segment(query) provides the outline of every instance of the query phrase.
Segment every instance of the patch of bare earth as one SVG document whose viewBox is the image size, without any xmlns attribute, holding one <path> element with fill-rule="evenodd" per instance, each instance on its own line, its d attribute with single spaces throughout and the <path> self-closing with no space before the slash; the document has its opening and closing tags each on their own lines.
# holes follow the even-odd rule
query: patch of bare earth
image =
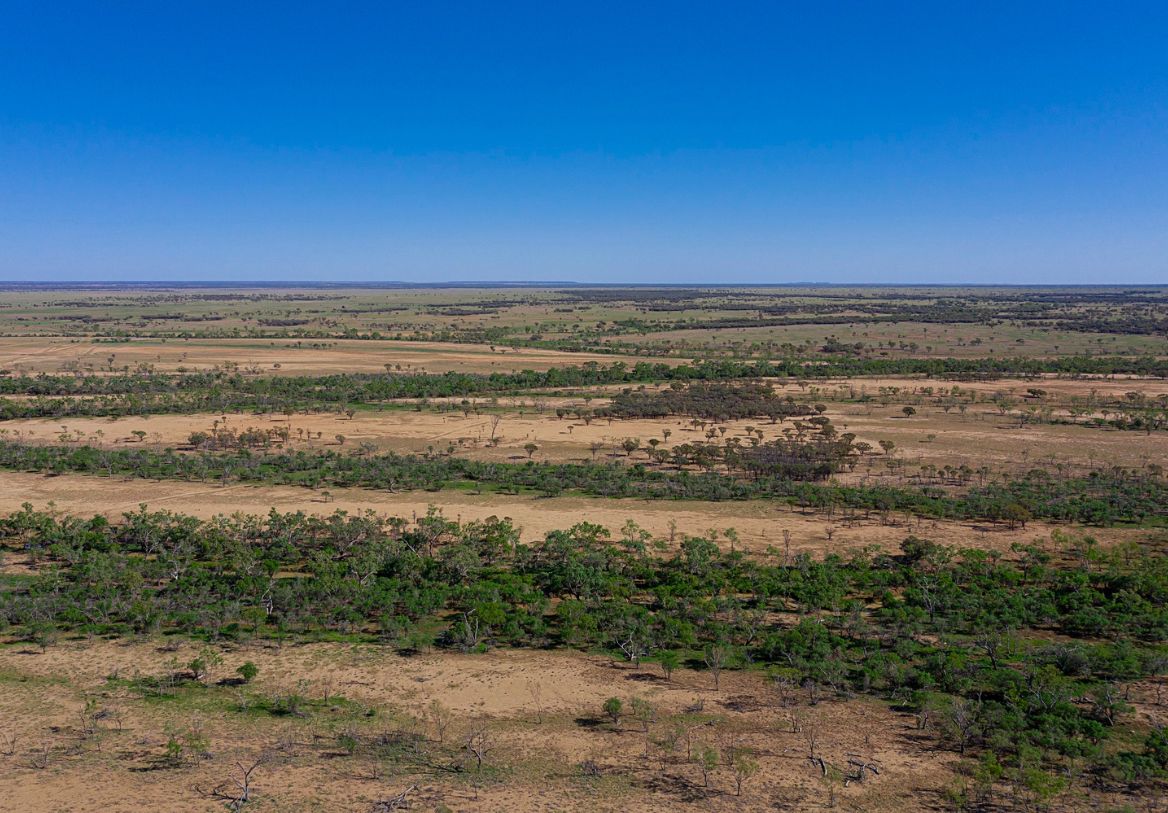
<svg viewBox="0 0 1168 813">
<path fill-rule="evenodd" d="M 197 654 L 193 645 L 173 651 L 156 641 L 129 643 L 67 641 L 38 655 L 12 645 L 0 650 L 2 726 L 17 740 L 13 753 L 0 756 L 0 809 L 30 811 L 221 810 L 197 792 L 230 777 L 236 765 L 269 748 L 271 759 L 254 773 L 255 809 L 368 811 L 373 802 L 415 785 L 417 808 L 489 811 L 702 809 L 707 810 L 773 810 L 776 804 L 798 809 L 824 807 L 833 792 L 841 809 L 881 811 L 916 809 L 936 798 L 952 778 L 957 755 L 936 749 L 934 735 L 916 730 L 913 718 L 866 699 L 783 706 L 761 674 L 723 673 L 718 691 L 707 674 L 681 668 L 667 681 L 648 664 L 641 669 L 580 653 L 498 651 L 482 656 L 441 653 L 404 657 L 374 645 L 243 646 L 225 649 L 221 674 L 229 674 L 246 659 L 258 664 L 260 677 L 249 687 L 195 689 L 175 701 L 147 701 L 107 676 L 162 675 Z M 492 771 L 478 784 L 463 773 L 381 764 L 360 754 L 349 756 L 336 744 L 339 732 L 362 738 L 405 729 L 434 741 L 440 736 L 430 711 L 436 701 L 449 711 L 444 741 L 457 744 L 471 730 L 485 730 L 492 746 L 486 761 Z M 706 745 L 728 754 L 735 746 L 752 748 L 760 769 L 736 797 L 733 770 L 722 763 L 712 768 L 707 786 L 698 767 L 685 759 L 687 744 L 691 753 Z M 235 710 L 243 697 L 277 696 L 295 691 L 322 702 L 301 717 L 268 718 Z M 177 767 L 160 762 L 169 733 L 195 728 L 206 737 L 209 756 Z M 879 767 L 861 783 L 828 783 L 808 757 L 809 732 L 814 732 L 817 755 L 846 769 L 854 757 Z M 646 699 L 656 711 L 648 725 L 626 717 L 618 726 L 602 719 L 601 706 L 611 696 Z M 109 712 L 96 734 L 84 737 L 80 715 L 87 697 Z M 653 744 L 678 725 L 684 733 L 671 754 Z M 337 720 L 357 704 L 368 715 L 341 725 Z"/>
<path fill-rule="evenodd" d="M 503 372 L 527 369 L 542 370 L 558 366 L 580 365 L 590 362 L 608 365 L 620 360 L 630 364 L 647 358 L 594 353 L 569 353 L 542 349 L 495 347 L 485 345 L 414 341 L 321 339 L 317 340 L 272 339 L 256 340 L 234 339 L 138 339 L 123 343 L 96 342 L 84 339 L 40 337 L 0 337 L 0 368 L 26 373 L 79 371 L 103 372 L 147 365 L 164 372 L 222 369 L 228 364 L 270 375 L 326 375 L 338 373 L 385 373 L 388 367 L 395 372 Z"/>
<path fill-rule="evenodd" d="M 63 512 L 82 515 L 103 514 L 116 518 L 144 503 L 154 510 L 164 509 L 204 517 L 237 512 L 265 515 L 270 509 L 325 514 L 338 510 L 365 511 L 408 517 L 423 515 L 433 505 L 450 518 L 468 522 L 494 516 L 510 518 L 521 530 L 524 541 L 540 540 L 548 532 L 588 521 L 609 528 L 615 538 L 630 519 L 657 538 L 678 543 L 684 535 L 702 535 L 715 530 L 723 547 L 729 545 L 723 531 L 733 527 L 741 550 L 760 555 L 773 548 L 780 557 L 789 553 L 841 553 L 869 547 L 895 552 L 904 538 L 912 533 L 951 546 L 1008 552 L 1013 544 L 1048 540 L 1055 529 L 1070 530 L 1067 526 L 1032 521 L 1025 528 L 972 522 L 947 522 L 911 519 L 902 515 L 849 520 L 820 513 L 805 513 L 783 504 L 763 500 L 715 502 L 690 500 L 664 501 L 578 497 L 549 498 L 449 491 L 393 493 L 363 489 L 333 489 L 329 498 L 302 487 L 207 484 L 100 477 L 70 474 L 48 477 L 34 473 L 0 472 L 0 511 L 15 511 L 26 501 L 41 509 L 50 503 Z M 1103 544 L 1144 537 L 1140 529 L 1100 528 L 1089 530 Z"/>
</svg>

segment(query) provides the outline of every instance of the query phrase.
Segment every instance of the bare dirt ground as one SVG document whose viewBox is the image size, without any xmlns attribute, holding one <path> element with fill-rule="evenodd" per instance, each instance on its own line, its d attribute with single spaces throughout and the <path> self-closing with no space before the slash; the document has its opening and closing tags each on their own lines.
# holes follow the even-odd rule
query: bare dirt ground
<svg viewBox="0 0 1168 813">
<path fill-rule="evenodd" d="M 270 509 L 326 514 L 339 509 L 354 512 L 367 510 L 404 517 L 422 516 L 433 505 L 449 518 L 461 521 L 481 520 L 491 516 L 510 518 L 522 531 L 524 542 L 539 541 L 549 531 L 567 528 L 584 521 L 606 526 L 616 539 L 629 519 L 658 539 L 678 542 L 686 535 L 701 536 L 715 530 L 723 547 L 730 546 L 723 532 L 732 527 L 738 536 L 738 549 L 761 556 L 773 547 L 782 555 L 788 551 L 784 530 L 790 534 L 789 553 L 845 553 L 870 546 L 895 553 L 906 536 L 915 534 L 946 545 L 1008 552 L 1014 543 L 1047 544 L 1054 530 L 1070 531 L 1069 527 L 1036 521 L 1012 530 L 1003 525 L 911 520 L 898 514 L 886 522 L 874 515 L 870 519 L 847 522 L 821 514 L 807 513 L 768 501 L 721 502 L 515 496 L 448 491 L 391 493 L 361 489 L 333 489 L 331 501 L 325 502 L 322 495 L 301 487 L 238 485 L 221 486 L 182 482 L 111 479 L 70 474 L 50 477 L 30 473 L 0 472 L 0 512 L 16 511 L 26 501 L 41 509 L 52 503 L 61 511 L 82 515 L 103 514 L 114 518 L 141 505 L 204 517 L 237 512 L 265 515 Z M 1142 538 L 1147 532 L 1138 529 L 1100 528 L 1085 531 L 1103 544 Z"/>
<path fill-rule="evenodd" d="M 207 688 L 171 701 L 147 701 L 106 677 L 165 674 L 196 655 L 194 645 L 163 652 L 158 641 L 129 643 L 66 641 L 39 655 L 20 646 L 0 647 L 0 725 L 16 744 L 0 758 L 0 811 L 115 811 L 223 809 L 196 792 L 229 777 L 237 760 L 247 760 L 268 746 L 275 756 L 255 774 L 255 809 L 368 811 L 372 802 L 416 784 L 417 809 L 494 810 L 655 810 L 685 807 L 707 810 L 809 809 L 827 805 L 831 789 L 807 757 L 806 733 L 791 733 L 792 716 L 817 735 L 819 755 L 846 767 L 849 755 L 861 755 L 881 770 L 864 783 L 833 784 L 841 809 L 880 811 L 917 809 L 953 779 L 956 754 L 932 751 L 934 736 L 916 731 L 913 718 L 866 699 L 782 708 L 761 674 L 725 673 L 717 692 L 707 674 L 681 669 L 668 682 L 649 664 L 641 669 L 584 654 L 504 650 L 474 657 L 447 653 L 402 657 L 384 647 L 326 644 L 278 648 L 249 646 L 226 649 L 219 673 L 227 676 L 246 659 L 259 665 L 259 678 L 248 688 Z M 473 727 L 486 729 L 493 744 L 487 763 L 493 770 L 476 790 L 465 775 L 405 768 L 395 773 L 362 756 L 348 756 L 335 744 L 341 731 L 363 736 L 402 728 L 438 738 L 426 714 L 435 700 L 448 709 L 451 721 L 443 740 L 456 743 Z M 693 745 L 752 747 L 760 770 L 735 797 L 732 769 L 717 765 L 705 787 L 698 769 L 684 760 L 685 745 L 664 764 L 650 742 L 678 723 L 684 723 Z M 238 710 L 243 697 L 277 696 L 292 692 L 323 701 L 302 717 L 261 718 Z M 193 730 L 207 737 L 209 756 L 178 768 L 161 761 L 169 732 Z M 609 696 L 645 698 L 657 708 L 646 733 L 638 721 L 601 722 L 600 707 Z M 80 737 L 78 720 L 87 697 L 112 713 L 95 735 Z M 577 766 L 589 759 L 598 765 L 600 776 L 584 777 Z M 684 715 L 699 703 L 703 711 Z"/>
<path fill-rule="evenodd" d="M 83 339 L 28 337 L 1 337 L 0 342 L 0 368 L 27 373 L 45 372 L 54 373 L 77 370 L 99 372 L 148 365 L 159 371 L 223 369 L 227 363 L 271 375 L 323 375 L 346 372 L 384 373 L 387 367 L 415 372 L 501 372 L 526 369 L 544 370 L 552 367 L 595 362 L 608 365 L 621 360 L 631 363 L 646 360 L 639 357 L 508 348 L 456 343 L 327 339 L 317 340 L 176 339 L 168 340 L 144 339 L 121 343 L 95 342 Z"/>
<path fill-rule="evenodd" d="M 224 660 L 212 677 L 231 675 L 245 659 L 259 666 L 259 676 L 250 686 L 213 685 L 182 690 L 170 699 L 145 699 L 126 681 L 170 674 L 200 652 L 195 644 L 68 640 L 40 652 L 19 644 L 0 647 L 0 721 L 6 744 L 0 756 L 0 811 L 59 811 L 222 810 L 222 804 L 200 795 L 264 752 L 270 757 L 254 774 L 252 810 L 369 812 L 374 802 L 414 786 L 412 810 L 793 810 L 896 811 L 945 809 L 944 792 L 957 778 L 958 755 L 939 746 L 937 731 L 918 729 L 913 715 L 891 711 L 886 704 L 860 698 L 809 705 L 805 697 L 782 698 L 758 672 L 723 673 L 718 690 L 707 672 L 679 668 L 668 682 L 651 663 L 637 668 L 585 653 L 512 650 L 479 655 L 423 654 L 407 657 L 377 645 L 313 644 L 294 646 L 247 644 L 218 647 Z M 392 763 L 341 747 L 339 734 L 358 739 L 399 735 L 422 736 L 423 750 L 464 764 L 462 771 L 421 767 L 407 759 Z M 699 769 L 684 756 L 708 746 L 723 754 L 744 746 L 753 750 L 759 770 L 736 795 L 733 771 L 720 758 L 705 784 Z M 878 768 L 862 782 L 828 781 L 807 757 L 813 735 L 817 755 L 847 771 L 850 759 L 860 759 Z M 599 712 L 604 700 L 613 696 L 646 700 L 655 710 L 647 725 L 628 717 L 614 725 Z M 163 759 L 169 736 L 193 731 L 205 738 L 207 754 L 175 765 Z M 473 774 L 461 743 L 474 731 L 484 731 L 490 745 L 482 775 Z M 1135 685 L 1131 697 L 1139 715 L 1162 725 L 1165 708 L 1153 702 L 1154 686 Z M 305 697 L 304 712 L 276 717 L 263 711 L 265 701 L 292 693 Z M 1051 809 L 1088 810 L 1106 802 L 1073 787 Z M 88 701 L 103 714 L 90 734 L 80 715 Z M 671 729 L 682 733 L 671 755 L 659 746 Z M 588 760 L 597 772 L 586 776 L 579 767 Z"/>
<path fill-rule="evenodd" d="M 908 392 L 931 388 L 935 391 L 957 387 L 964 391 L 975 391 L 984 396 L 991 396 L 996 393 L 1005 393 L 1019 398 L 1025 395 L 1028 389 L 1036 387 L 1046 390 L 1052 397 L 1085 397 L 1095 393 L 1103 397 L 1119 398 L 1129 391 L 1139 391 L 1151 396 L 1168 392 L 1168 380 L 1121 375 L 1102 377 L 1062 378 L 1050 374 L 1025 379 L 1007 378 L 992 380 L 965 381 L 953 379 L 914 377 L 878 377 L 828 378 L 809 382 L 805 390 L 788 382 L 783 382 L 789 391 L 813 393 L 817 390 L 829 392 L 842 388 L 845 392 L 877 396 L 882 388 L 895 388 Z"/>
<path fill-rule="evenodd" d="M 499 461 L 528 459 L 527 443 L 537 445 L 531 459 L 559 462 L 626 457 L 619 444 L 632 437 L 645 447 L 652 438 L 665 450 L 682 443 L 705 442 L 708 425 L 700 429 L 688 418 L 583 421 L 570 417 L 556 418 L 555 407 L 585 406 L 580 398 L 543 398 L 539 399 L 501 399 L 491 412 L 475 413 L 397 410 L 356 412 L 352 419 L 333 413 L 283 415 L 229 414 L 224 425 L 238 432 L 254 427 L 266 429 L 288 428 L 292 448 L 338 448 L 336 435 L 343 435 L 348 449 L 369 442 L 380 450 L 417 453 L 450 451 L 466 457 Z M 976 404 L 963 413 L 923 404 L 912 418 L 905 418 L 899 404 L 826 402 L 826 414 L 841 432 L 851 432 L 877 450 L 880 440 L 893 441 L 899 458 L 912 464 L 984 466 L 1013 473 L 1042 465 L 1068 465 L 1084 468 L 1116 465 L 1136 468 L 1168 458 L 1168 432 L 1151 433 L 1060 423 L 1024 425 L 986 405 Z M 210 431 L 221 413 L 120 418 L 82 418 L 6 421 L 1 428 L 39 442 L 57 442 L 64 429 L 86 442 L 110 446 L 135 442 L 133 430 L 147 432 L 146 443 L 174 446 L 186 443 L 192 431 Z M 715 439 L 748 438 L 747 426 L 762 431 L 766 441 L 779 437 L 784 427 L 763 419 L 743 419 L 719 424 L 728 431 Z M 882 456 L 877 453 L 860 466 L 849 480 L 884 471 Z M 644 461 L 644 452 L 637 452 L 633 458 Z M 598 406 L 605 400 L 596 398 L 589 405 Z M 492 412 L 500 414 L 497 425 Z"/>
</svg>

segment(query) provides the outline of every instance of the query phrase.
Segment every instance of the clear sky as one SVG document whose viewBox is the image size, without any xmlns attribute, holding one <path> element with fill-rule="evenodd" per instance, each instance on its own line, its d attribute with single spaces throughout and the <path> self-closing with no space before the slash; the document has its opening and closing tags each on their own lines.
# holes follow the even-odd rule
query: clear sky
<svg viewBox="0 0 1168 813">
<path fill-rule="evenodd" d="M 797 3 L 475 2 L 84 2 L 5 0 L 0 28 L 0 280 L 569 280 L 615 282 L 791 282 L 1168 283 L 1168 2 L 801 2 Z"/>
</svg>

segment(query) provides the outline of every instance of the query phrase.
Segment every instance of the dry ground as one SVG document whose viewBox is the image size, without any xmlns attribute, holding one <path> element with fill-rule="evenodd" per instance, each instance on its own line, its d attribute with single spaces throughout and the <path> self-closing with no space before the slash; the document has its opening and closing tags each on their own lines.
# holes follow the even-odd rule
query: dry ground
<svg viewBox="0 0 1168 813">
<path fill-rule="evenodd" d="M 808 758 L 808 732 L 815 732 L 818 754 L 844 769 L 857 756 L 879 767 L 864 783 L 834 784 L 839 811 L 945 810 L 943 792 L 957 777 L 957 754 L 939 747 L 935 730 L 918 731 L 912 715 L 894 712 L 886 704 L 861 698 L 810 705 L 799 695 L 788 706 L 757 672 L 725 672 L 716 690 L 708 673 L 679 668 L 669 682 L 650 664 L 640 668 L 577 652 L 497 651 L 488 655 L 424 654 L 406 657 L 378 645 L 313 644 L 280 648 L 260 643 L 219 647 L 224 660 L 211 678 L 230 675 L 246 659 L 259 665 L 259 677 L 252 685 L 187 689 L 173 699 L 147 700 L 125 680 L 173 673 L 199 652 L 194 644 L 166 645 L 160 640 L 121 642 L 69 640 L 39 652 L 20 644 L 0 646 L 0 731 L 5 738 L 0 760 L 0 811 L 63 811 L 222 810 L 197 792 L 229 777 L 237 760 L 248 761 L 267 748 L 272 759 L 256 771 L 250 810 L 368 812 L 373 801 L 417 784 L 412 809 L 474 811 L 827 810 L 832 789 Z M 486 760 L 490 771 L 477 789 L 466 774 L 384 763 L 361 753 L 349 756 L 337 741 L 339 733 L 364 738 L 399 730 L 445 741 L 455 753 L 467 732 L 484 729 L 493 745 Z M 685 739 L 665 762 L 653 742 L 681 723 L 693 748 L 752 748 L 760 770 L 735 797 L 733 771 L 720 763 L 704 787 L 698 767 L 684 761 Z M 169 733 L 196 730 L 206 737 L 209 755 L 177 768 L 161 759 Z M 600 706 L 610 696 L 645 699 L 656 708 L 648 727 L 627 717 L 618 727 L 601 719 Z M 299 693 L 311 702 L 302 715 L 275 717 L 261 710 L 264 700 Z M 1131 696 L 1140 717 L 1163 724 L 1165 708 L 1153 702 L 1153 686 L 1136 685 Z M 1105 802 L 1073 787 L 1055 805 L 1054 810 L 1085 810 Z M 96 734 L 84 737 L 80 714 L 88 698 L 107 713 Z M 599 767 L 600 777 L 583 777 L 578 766 L 588 759 Z M 440 736 L 433 703 L 445 708 L 449 722 Z"/>
<path fill-rule="evenodd" d="M 1151 335 L 1127 335 L 1056 330 L 1037 326 L 984 325 L 978 324 L 944 325 L 907 321 L 863 324 L 864 316 L 856 313 L 857 325 L 812 323 L 784 326 L 682 329 L 617 336 L 606 341 L 630 346 L 664 346 L 695 354 L 726 351 L 734 347 L 749 347 L 756 343 L 806 345 L 817 350 L 833 336 L 846 344 L 862 343 L 868 355 L 884 352 L 895 357 L 935 358 L 940 357 L 974 358 L 995 355 L 1002 357 L 1052 357 L 1092 353 L 1161 355 L 1168 351 L 1168 345 L 1162 337 Z M 893 350 L 885 346 L 890 340 L 897 345 Z"/>
<path fill-rule="evenodd" d="M 27 337 L 1 337 L 0 342 L 0 368 L 27 373 L 45 372 L 54 373 L 77 370 L 99 372 L 146 364 L 159 371 L 222 369 L 227 362 L 265 374 L 294 375 L 326 375 L 336 373 L 384 373 L 386 364 L 413 372 L 502 372 L 527 369 L 542 370 L 557 366 L 580 365 L 591 361 L 606 365 L 622 360 L 632 364 L 647 359 L 631 356 L 563 352 L 535 349 L 491 348 L 485 345 L 425 342 L 357 340 L 136 339 L 127 343 L 94 342 L 86 339 Z"/>
<path fill-rule="evenodd" d="M 556 462 L 593 459 L 592 444 L 600 444 L 594 459 L 624 457 L 619 445 L 624 439 L 657 440 L 662 448 L 706 440 L 705 432 L 686 418 L 583 421 L 555 416 L 556 406 L 585 406 L 581 398 L 503 399 L 491 410 L 502 415 L 496 426 L 490 411 L 466 416 L 461 412 L 441 413 L 429 410 L 358 411 L 352 419 L 334 413 L 283 415 L 232 414 L 225 417 L 231 429 L 288 427 L 293 448 L 337 448 L 336 435 L 344 435 L 349 449 L 368 441 L 383 450 L 419 453 L 452 451 L 475 459 L 527 460 L 526 443 L 537 444 L 533 459 Z M 993 471 L 1014 473 L 1041 465 L 1067 464 L 1081 469 L 1115 465 L 1134 468 L 1168 459 L 1168 432 L 1147 433 L 1067 424 L 1026 424 L 982 403 L 971 406 L 964 414 L 927 405 L 917 406 L 918 414 L 905 419 L 898 404 L 826 402 L 828 416 L 841 432 L 851 432 L 877 449 L 881 439 L 896 443 L 897 456 L 911 464 L 989 466 Z M 209 431 L 221 413 L 120 418 L 81 418 L 5 421 L 2 428 L 40 442 L 56 442 L 64 427 L 88 442 L 113 445 L 134 441 L 131 431 L 146 431 L 148 443 L 173 446 L 185 443 L 193 431 Z M 764 441 L 779 437 L 783 427 L 761 418 L 725 422 L 726 438 L 746 438 L 748 425 L 764 432 Z M 878 454 L 859 467 L 850 479 L 886 471 Z M 1116 384 L 1129 390 L 1142 384 L 1152 392 L 1168 387 L 1164 381 Z M 589 406 L 602 405 L 604 398 L 594 398 Z M 488 444 L 494 432 L 497 444 Z"/>
<path fill-rule="evenodd" d="M 165 675 L 197 654 L 192 645 L 173 652 L 156 641 L 133 643 L 67 641 L 38 654 L 19 645 L 0 648 L 0 730 L 16 742 L 0 758 L 0 811 L 53 811 L 222 810 L 195 791 L 229 777 L 236 761 L 273 746 L 276 757 L 255 774 L 255 810 L 368 811 L 372 801 L 417 784 L 417 809 L 495 810 L 764 810 L 825 808 L 830 790 L 808 759 L 805 734 L 791 732 L 790 714 L 817 731 L 819 754 L 844 767 L 852 754 L 879 765 L 880 775 L 838 790 L 842 810 L 892 811 L 932 807 L 954 775 L 957 755 L 936 749 L 933 735 L 916 731 L 911 715 L 894 713 L 882 704 L 862 699 L 783 709 L 758 673 L 726 673 L 717 692 L 705 673 L 679 669 L 669 683 L 647 665 L 642 671 L 579 653 L 500 651 L 484 656 L 433 654 L 404 658 L 386 647 L 321 644 L 282 648 L 251 646 L 224 651 L 223 676 L 247 659 L 259 665 L 260 676 L 252 687 L 196 689 L 179 699 L 149 702 L 107 676 Z M 405 767 L 397 774 L 363 756 L 346 756 L 335 742 L 341 731 L 366 736 L 403 727 L 436 738 L 437 728 L 425 718 L 433 700 L 448 708 L 453 719 L 444 739 L 456 743 L 471 726 L 484 727 L 495 744 L 487 763 L 500 773 L 476 791 L 465 776 Z M 760 771 L 735 798 L 731 769 L 719 765 L 704 788 L 697 768 L 678 759 L 664 768 L 647 743 L 667 730 L 667 719 L 700 702 L 704 711 L 686 717 L 694 744 L 749 746 L 756 750 Z M 656 706 L 658 718 L 647 736 L 632 719 L 615 729 L 597 718 L 606 697 L 644 697 Z M 179 768 L 161 760 L 169 732 L 196 729 L 208 738 L 210 757 Z M 239 712 L 240 703 L 293 692 L 321 701 L 301 718 Z M 113 713 L 96 736 L 81 738 L 80 713 L 87 697 Z M 603 771 L 599 778 L 582 778 L 577 765 L 592 759 Z"/>
<path fill-rule="evenodd" d="M 859 755 L 882 768 L 869 782 L 838 789 L 840 811 L 948 810 L 942 792 L 956 777 L 958 758 L 885 704 L 861 698 L 782 710 L 772 687 L 756 672 L 726 672 L 716 692 L 707 673 L 682 668 L 669 683 L 650 667 L 639 670 L 585 653 L 528 651 L 400 656 L 390 646 L 323 644 L 277 647 L 256 644 L 224 649 L 223 677 L 247 659 L 261 667 L 255 686 L 199 689 L 174 701 L 148 701 L 108 676 L 164 675 L 195 657 L 196 646 L 187 642 L 174 652 L 160 641 L 63 640 L 43 653 L 23 643 L 0 642 L 0 811 L 223 810 L 194 790 L 229 777 L 235 763 L 272 745 L 276 756 L 256 774 L 255 810 L 366 812 L 375 801 L 417 783 L 417 810 L 500 811 L 814 810 L 828 807 L 829 788 L 806 758 L 807 738 L 791 731 L 790 712 L 818 731 L 821 753 L 837 765 Z M 583 520 L 606 526 L 615 537 L 630 519 L 658 538 L 715 531 L 736 530 L 739 547 L 757 556 L 789 544 L 790 553 L 842 553 L 871 546 L 893 551 L 910 532 L 950 545 L 1008 552 L 1013 544 L 1039 542 L 1053 551 L 1052 532 L 1068 528 L 1039 522 L 1015 531 L 969 523 L 865 520 L 851 523 L 766 502 L 650 501 L 334 489 L 332 501 L 303 488 L 185 483 L 0 472 L 0 512 L 16 511 L 24 502 L 78 514 L 119 515 L 142 504 L 206 517 L 234 512 L 367 510 L 411 517 L 436 504 L 450 518 L 511 517 L 529 542 Z M 1168 393 L 1168 382 L 1122 379 L 962 382 L 893 378 L 787 384 L 784 390 L 807 398 L 822 392 L 835 425 L 872 444 L 891 439 L 908 463 L 963 464 L 1012 471 L 1042 463 L 1136 466 L 1168 459 L 1168 435 L 1042 425 L 1021 427 L 981 403 L 962 415 L 925 405 L 911 420 L 901 417 L 899 405 L 839 403 L 827 397 L 839 387 L 877 395 L 881 388 L 959 387 L 988 395 L 1040 386 L 1056 398 Z M 30 372 L 153 366 L 160 370 L 221 368 L 228 364 L 283 375 L 396 370 L 488 372 L 618 360 L 622 357 L 422 342 L 354 341 L 137 340 L 125 345 L 39 338 L 0 338 L 0 368 Z M 503 400 L 498 445 L 489 446 L 492 416 L 403 411 L 359 411 L 351 421 L 338 415 L 228 416 L 231 427 L 286 426 L 324 436 L 292 446 L 336 448 L 335 434 L 346 435 L 345 449 L 366 442 L 397 451 L 446 450 L 484 459 L 525 459 L 525 443 L 536 443 L 535 460 L 568 460 L 610 456 L 623 438 L 669 438 L 664 447 L 705 438 L 687 419 L 581 422 L 536 411 L 529 399 Z M 368 758 L 345 756 L 336 737 L 347 730 L 364 736 L 403 727 L 437 736 L 425 712 L 435 700 L 451 711 L 453 740 L 482 725 L 494 741 L 492 772 L 477 790 L 463 773 L 380 770 Z M 736 798 L 730 768 L 716 767 L 708 789 L 693 764 L 662 764 L 638 724 L 626 720 L 618 730 L 597 719 L 602 701 L 613 696 L 648 698 L 659 710 L 649 735 L 661 738 L 668 719 L 701 702 L 703 711 L 691 716 L 694 743 L 747 745 L 756 750 L 761 771 Z M 63 425 L 107 446 L 121 445 L 139 428 L 150 444 L 177 445 L 220 415 L 6 422 L 2 428 L 52 443 Z M 161 763 L 168 732 L 200 729 L 209 739 L 210 757 L 176 769 Z M 300 691 L 316 701 L 306 717 L 270 717 L 255 710 L 256 699 Z M 81 737 L 79 721 L 87 698 L 113 713 L 96 736 Z M 1055 809 L 1116 809 L 1123 800 L 1090 798 L 1076 788 Z M 1136 714 L 1148 724 L 1164 722 L 1163 708 L 1149 703 L 1150 687 L 1135 687 Z M 751 424 L 773 439 L 781 429 L 759 419 L 728 422 L 726 437 L 741 436 Z M 1145 537 L 1138 529 L 1090 529 L 1105 544 Z M 586 759 L 599 764 L 601 777 L 584 778 L 577 767 Z M 541 399 L 550 407 L 583 403 L 576 397 Z M 883 474 L 878 456 L 871 473 Z M 863 464 L 849 478 L 868 474 Z"/>
<path fill-rule="evenodd" d="M 334 489 L 329 503 L 322 495 L 301 487 L 240 485 L 219 486 L 183 482 L 110 479 L 72 474 L 49 477 L 31 473 L 0 472 L 0 512 L 16 511 L 26 501 L 41 509 L 52 502 L 58 510 L 77 515 L 104 514 L 115 518 L 142 505 L 205 517 L 234 513 L 266 514 L 270 509 L 316 513 L 371 510 L 385 514 L 408 517 L 424 515 L 430 506 L 437 506 L 447 517 L 463 521 L 480 520 L 491 516 L 508 517 L 522 530 L 524 542 L 538 541 L 549 531 L 567 528 L 584 521 L 608 527 L 615 539 L 630 519 L 658 539 L 678 541 L 686 534 L 703 535 L 712 530 L 719 533 L 722 546 L 729 546 L 723 531 L 732 527 L 738 535 L 738 549 L 762 556 L 770 548 L 786 553 L 784 530 L 790 533 L 790 553 L 844 553 L 869 546 L 895 552 L 905 537 L 913 533 L 950 546 L 1009 552 L 1013 543 L 1046 543 L 1054 530 L 1070 531 L 1069 527 L 1035 521 L 1017 529 L 971 522 L 910 521 L 899 514 L 886 523 L 875 517 L 848 523 L 819 514 L 808 514 L 768 501 L 721 502 L 518 496 L 451 491 L 390 493 L 363 489 Z M 1147 532 L 1137 529 L 1099 528 L 1086 531 L 1104 544 L 1143 538 Z"/>
</svg>

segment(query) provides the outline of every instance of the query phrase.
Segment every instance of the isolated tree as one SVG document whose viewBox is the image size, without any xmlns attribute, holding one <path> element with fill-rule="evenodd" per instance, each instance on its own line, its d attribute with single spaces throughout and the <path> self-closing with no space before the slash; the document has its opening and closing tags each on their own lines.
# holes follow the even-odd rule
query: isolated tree
<svg viewBox="0 0 1168 813">
<path fill-rule="evenodd" d="M 731 761 L 731 766 L 734 772 L 735 784 L 735 796 L 741 796 L 743 784 L 755 775 L 759 769 L 759 763 L 752 758 L 751 753 L 745 749 L 735 749 Z"/>
<path fill-rule="evenodd" d="M 269 754 L 265 751 L 250 762 L 236 762 L 236 774 L 208 790 L 196 786 L 195 790 L 203 797 L 223 803 L 230 812 L 237 813 L 252 799 L 254 773 L 269 761 Z"/>
<path fill-rule="evenodd" d="M 443 744 L 448 730 L 453 721 L 453 713 L 438 700 L 434 699 L 426 710 L 426 718 L 430 723 L 434 731 L 435 738 L 439 744 Z"/>
<path fill-rule="evenodd" d="M 464 739 L 464 748 L 470 756 L 474 758 L 476 766 L 476 773 L 481 775 L 487 756 L 494 747 L 494 743 L 489 731 L 483 723 L 476 723 L 467 733 Z"/>
<path fill-rule="evenodd" d="M 602 709 L 606 716 L 608 716 L 614 727 L 619 727 L 620 720 L 623 714 L 623 703 L 618 697 L 611 697 L 603 703 Z"/>
<path fill-rule="evenodd" d="M 650 724 L 654 722 L 656 718 L 656 708 L 648 701 L 640 697 L 633 697 L 630 702 L 631 712 L 634 719 L 641 723 L 643 733 L 648 733 Z"/>
<path fill-rule="evenodd" d="M 256 677 L 259 671 L 258 667 L 251 661 L 247 661 L 235 670 L 240 676 L 244 683 L 251 683 Z"/>
<path fill-rule="evenodd" d="M 720 674 L 722 670 L 728 662 L 729 654 L 726 648 L 718 643 L 705 648 L 704 661 L 714 680 L 715 690 L 720 690 Z"/>
<path fill-rule="evenodd" d="M 666 680 L 670 681 L 673 672 L 680 663 L 680 657 L 676 651 L 672 650 L 663 650 L 657 653 L 657 660 L 664 674 Z"/>
<path fill-rule="evenodd" d="M 713 746 L 707 745 L 701 745 L 693 757 L 702 775 L 703 783 L 703 787 L 708 788 L 710 775 L 717 767 L 719 759 L 719 755 L 717 751 Z"/>
<path fill-rule="evenodd" d="M 216 667 L 222 664 L 222 657 L 213 649 L 209 647 L 204 647 L 196 658 L 189 662 L 188 667 L 192 674 L 195 680 L 203 682 L 209 680 L 212 672 Z"/>
</svg>

